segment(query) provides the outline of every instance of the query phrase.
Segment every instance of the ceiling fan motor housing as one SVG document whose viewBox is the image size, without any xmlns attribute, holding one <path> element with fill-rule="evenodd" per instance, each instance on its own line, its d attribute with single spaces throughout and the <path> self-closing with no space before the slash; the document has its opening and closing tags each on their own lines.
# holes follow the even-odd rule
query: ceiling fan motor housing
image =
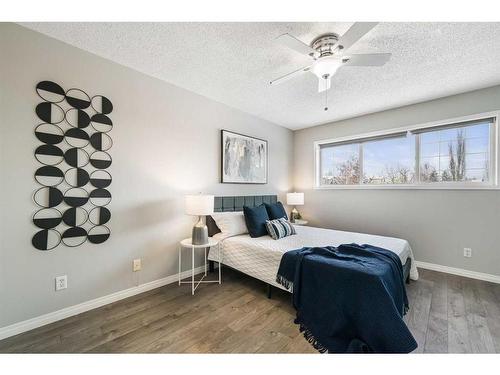
<svg viewBox="0 0 500 375">
<path fill-rule="evenodd" d="M 342 47 L 338 45 L 339 36 L 334 33 L 327 33 L 329 34 L 324 34 L 320 36 L 313 40 L 311 44 L 311 48 L 317 52 L 317 57 L 321 57 L 330 56 L 334 54 L 338 47 Z"/>
</svg>

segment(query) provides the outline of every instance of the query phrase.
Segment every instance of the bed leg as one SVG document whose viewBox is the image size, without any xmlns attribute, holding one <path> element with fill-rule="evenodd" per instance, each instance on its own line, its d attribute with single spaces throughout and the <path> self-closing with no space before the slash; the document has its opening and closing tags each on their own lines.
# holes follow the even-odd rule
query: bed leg
<svg viewBox="0 0 500 375">
<path fill-rule="evenodd" d="M 267 298 L 270 299 L 272 298 L 272 286 L 269 284 L 267 284 Z"/>
<path fill-rule="evenodd" d="M 209 260 L 209 272 L 212 273 L 214 272 L 214 261 Z"/>
</svg>

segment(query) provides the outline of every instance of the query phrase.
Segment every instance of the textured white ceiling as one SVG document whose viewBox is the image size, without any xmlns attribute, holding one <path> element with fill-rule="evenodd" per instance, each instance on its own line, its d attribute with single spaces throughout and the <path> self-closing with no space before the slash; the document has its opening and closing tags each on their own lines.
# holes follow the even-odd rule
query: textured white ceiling
<svg viewBox="0 0 500 375">
<path fill-rule="evenodd" d="M 324 96 L 317 93 L 317 79 L 311 74 L 306 74 L 277 86 L 269 86 L 269 80 L 309 64 L 310 59 L 280 45 L 274 39 L 287 31 L 307 43 L 320 34 L 327 32 L 344 33 L 352 23 L 22 23 L 25 26 L 106 58 L 291 129 L 297 129 L 494 85 L 500 83 L 500 23 L 381 23 L 350 49 L 352 53 L 392 52 L 392 59 L 384 67 L 342 67 L 334 77 L 330 93 L 329 111 L 324 112 Z"/>
</svg>

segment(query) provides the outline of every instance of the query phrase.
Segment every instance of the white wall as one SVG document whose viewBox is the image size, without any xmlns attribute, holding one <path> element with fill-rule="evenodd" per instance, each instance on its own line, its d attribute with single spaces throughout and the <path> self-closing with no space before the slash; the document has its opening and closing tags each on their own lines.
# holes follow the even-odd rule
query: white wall
<svg viewBox="0 0 500 375">
<path fill-rule="evenodd" d="M 177 242 L 189 236 L 193 218 L 183 215 L 183 194 L 201 191 L 218 195 L 282 194 L 290 188 L 293 133 L 288 130 L 96 56 L 14 24 L 0 24 L 0 122 L 1 157 L 0 162 L 1 195 L 0 260 L 0 327 L 177 273 Z M 36 208 L 30 197 L 38 186 L 33 177 L 38 164 L 32 154 L 39 143 L 34 134 L 34 128 L 39 122 L 33 109 L 40 100 L 35 91 L 35 84 L 42 80 L 53 80 L 65 88 L 76 87 L 93 94 L 100 93 L 110 98 L 114 104 L 112 137 L 114 144 L 110 152 L 113 158 L 111 169 L 113 182 L 110 187 L 113 197 L 110 207 L 112 214 L 110 239 L 102 245 L 85 244 L 74 249 L 62 245 L 51 251 L 39 251 L 32 247 L 31 239 L 36 230 L 30 219 Z M 219 183 L 220 153 L 220 132 L 222 128 L 267 139 L 269 143 L 269 183 L 265 185 L 235 185 Z M 54 276 L 67 274 L 69 289 L 59 292 L 54 292 Z M 134 258 L 143 258 L 143 271 L 133 274 L 131 265 Z"/>
<path fill-rule="evenodd" d="M 417 260 L 432 263 L 500 276 L 500 191 L 440 190 L 314 190 L 314 163 L 313 142 L 319 140 L 347 136 L 491 111 L 500 110 L 500 86 L 481 90 L 395 109 L 301 130 L 294 133 L 294 186 L 296 191 L 304 191 L 306 204 L 301 210 L 302 215 L 316 226 L 399 237 L 409 240 Z M 463 247 L 472 247 L 473 258 L 463 258 Z"/>
</svg>

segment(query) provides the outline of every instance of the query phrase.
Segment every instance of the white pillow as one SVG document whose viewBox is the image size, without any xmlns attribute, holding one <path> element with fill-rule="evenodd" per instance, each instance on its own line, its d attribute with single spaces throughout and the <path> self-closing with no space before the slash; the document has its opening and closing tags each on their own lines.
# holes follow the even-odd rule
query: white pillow
<svg viewBox="0 0 500 375">
<path fill-rule="evenodd" d="M 243 212 L 222 212 L 218 213 L 214 213 L 211 215 L 220 231 L 222 232 L 218 234 L 218 237 L 222 237 L 226 238 L 232 236 L 248 233 Z"/>
</svg>

